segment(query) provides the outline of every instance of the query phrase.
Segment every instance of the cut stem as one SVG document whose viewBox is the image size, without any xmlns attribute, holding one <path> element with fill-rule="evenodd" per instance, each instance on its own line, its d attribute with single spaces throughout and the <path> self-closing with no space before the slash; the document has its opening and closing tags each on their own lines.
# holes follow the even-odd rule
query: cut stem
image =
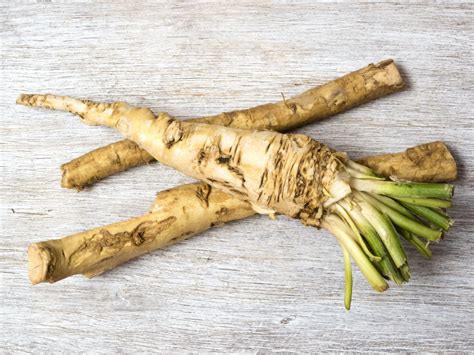
<svg viewBox="0 0 474 355">
<path fill-rule="evenodd" d="M 338 204 L 334 204 L 335 210 L 338 215 L 348 224 L 356 238 L 355 240 L 357 241 L 363 250 L 369 258 L 371 261 L 375 261 L 377 262 L 381 260 L 380 256 L 376 256 L 370 252 L 367 246 L 361 236 L 358 229 L 351 218 L 347 212 L 341 205 L 337 203 Z"/>
<path fill-rule="evenodd" d="M 433 208 L 449 208 L 452 206 L 452 202 L 450 200 L 446 200 L 427 198 L 419 198 L 399 197 L 393 197 L 396 199 L 402 202 L 404 202 L 420 206 L 423 206 Z"/>
<path fill-rule="evenodd" d="M 429 248 L 429 241 L 428 243 L 424 242 L 419 238 L 411 233 L 405 230 L 401 229 L 400 232 L 401 235 L 420 252 L 421 255 L 428 259 L 430 259 L 432 255 L 432 253 L 430 249 Z"/>
<path fill-rule="evenodd" d="M 409 218 L 395 210 L 387 206 L 371 196 L 366 193 L 358 193 L 359 196 L 367 201 L 372 205 L 376 207 L 379 211 L 388 216 L 396 225 L 424 238 L 435 241 L 440 239 L 442 235 L 442 232 L 438 230 L 434 230 L 426 226 L 421 223 Z"/>
<path fill-rule="evenodd" d="M 390 207 L 400 213 L 414 220 L 416 220 L 416 218 L 409 210 L 393 199 L 389 197 L 372 193 L 368 193 L 370 196 L 376 199 L 382 203 Z"/>
<path fill-rule="evenodd" d="M 393 228 L 388 218 L 364 198 L 361 193 L 355 192 L 354 195 L 355 199 L 354 200 L 361 209 L 362 214 L 364 215 L 376 231 L 382 240 L 388 252 L 392 258 L 397 268 L 399 268 L 406 263 L 406 255 L 395 230 Z"/>
<path fill-rule="evenodd" d="M 358 206 L 352 205 L 346 199 L 340 202 L 341 206 L 347 211 L 368 243 L 375 254 L 381 258 L 378 264 L 380 266 L 382 274 L 388 277 L 398 284 L 402 284 L 404 280 L 384 246 L 384 244 L 375 230 L 369 222 L 360 211 Z"/>
<path fill-rule="evenodd" d="M 352 231 L 348 228 L 340 218 L 333 214 L 324 216 L 322 223 L 322 227 L 330 231 L 338 240 L 349 253 L 369 283 L 376 291 L 381 292 L 385 291 L 388 287 L 387 283 L 379 272 L 371 262 L 351 236 Z"/>
<path fill-rule="evenodd" d="M 429 183 L 413 183 L 403 182 L 381 181 L 352 178 L 350 182 L 351 186 L 357 190 L 396 197 L 427 198 L 452 199 L 453 185 L 449 184 Z"/>
<path fill-rule="evenodd" d="M 409 203 L 401 202 L 406 208 L 410 210 L 414 213 L 426 219 L 427 221 L 431 222 L 437 226 L 442 228 L 443 230 L 447 231 L 454 222 L 452 219 L 428 207 L 414 205 Z"/>
</svg>

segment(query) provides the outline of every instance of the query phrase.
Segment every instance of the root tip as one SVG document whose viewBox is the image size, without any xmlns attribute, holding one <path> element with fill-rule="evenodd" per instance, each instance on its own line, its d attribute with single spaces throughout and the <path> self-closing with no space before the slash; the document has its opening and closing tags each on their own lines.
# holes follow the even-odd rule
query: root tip
<svg viewBox="0 0 474 355">
<path fill-rule="evenodd" d="M 20 94 L 17 99 L 16 101 L 16 105 L 17 104 L 25 105 L 28 99 L 31 95 L 24 94 Z"/>
</svg>

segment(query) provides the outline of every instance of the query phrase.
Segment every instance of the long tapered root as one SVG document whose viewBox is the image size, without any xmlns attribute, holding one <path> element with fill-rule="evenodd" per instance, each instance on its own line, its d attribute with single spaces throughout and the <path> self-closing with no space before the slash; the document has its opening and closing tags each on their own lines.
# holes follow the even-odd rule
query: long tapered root
<svg viewBox="0 0 474 355">
<path fill-rule="evenodd" d="M 21 94 L 16 101 L 17 104 L 34 107 L 40 107 L 48 109 L 55 110 L 66 111 L 74 114 L 81 115 L 87 112 L 92 110 L 92 105 L 88 104 L 88 100 L 82 100 L 74 98 L 67 96 L 60 96 L 48 94 Z"/>
<path fill-rule="evenodd" d="M 74 265 L 67 262 L 57 263 L 50 250 L 54 250 L 54 255 L 70 255 L 74 253 L 71 249 L 77 250 L 77 245 L 83 245 L 84 237 L 95 234 L 90 231 L 53 241 L 35 243 L 30 246 L 28 259 L 30 279 L 35 284 L 41 282 L 55 282 L 62 278 L 76 274 L 85 274 L 89 277 L 97 275 L 113 267 L 117 266 L 138 256 L 159 248 L 167 243 L 154 243 L 145 248 L 137 248 L 130 246 L 137 251 L 132 253 L 125 245 L 117 246 L 115 254 L 107 255 L 108 261 L 104 264 L 104 256 L 100 254 L 100 249 L 89 248 L 85 253 L 91 256 L 79 259 Z M 208 206 L 205 218 L 213 218 L 213 211 L 221 211 L 214 216 L 226 214 L 230 218 L 236 213 L 217 208 L 213 205 L 222 200 L 215 198 L 216 192 L 209 189 L 208 185 L 200 184 L 195 184 L 193 188 L 188 189 L 178 188 L 171 189 L 169 193 L 161 192 L 158 196 L 150 212 L 156 212 L 166 210 L 173 204 L 180 206 L 185 204 L 188 211 L 192 211 Z M 382 275 L 387 275 L 398 284 L 405 282 L 396 268 L 391 258 L 387 256 L 387 251 L 382 241 L 368 221 L 354 205 L 344 201 L 339 202 L 343 208 L 347 210 L 352 219 L 360 229 L 360 233 L 373 253 L 381 258 L 378 264 L 381 269 Z M 431 256 L 431 252 L 425 242 L 413 235 L 405 233 L 401 236 L 412 244 L 426 257 Z M 435 208 L 442 207 L 449 207 L 445 200 L 423 199 L 421 203 Z M 186 224 L 175 225 L 171 240 L 180 240 L 185 233 Z M 116 233 L 123 233 L 133 230 L 133 226 L 129 221 L 124 224 L 118 223 L 114 225 Z M 107 236 L 102 233 L 96 243 L 105 245 Z M 244 203 L 244 208 L 250 214 L 254 214 L 249 205 Z M 189 216 L 190 222 L 194 224 L 195 216 Z M 162 219 L 166 219 L 173 214 L 162 215 Z M 227 194 L 228 198 L 243 202 Z M 198 195 L 198 200 L 193 199 Z M 221 198 L 226 195 L 222 193 Z M 412 200 L 408 202 L 416 202 Z"/>
<path fill-rule="evenodd" d="M 191 121 L 248 129 L 269 129 L 279 131 L 284 131 L 326 118 L 375 99 L 402 90 L 405 84 L 393 60 L 386 60 L 376 64 L 372 64 L 322 85 L 313 88 L 292 98 L 275 103 L 261 105 L 253 108 L 222 113 L 218 115 L 194 119 Z M 113 174 L 154 161 L 153 157 L 133 142 L 127 140 L 123 140 L 101 148 L 86 154 L 62 166 L 63 177 L 61 183 L 63 187 L 81 189 L 86 186 Z M 33 106 L 38 106 L 67 111 L 84 116 L 86 112 L 90 115 L 105 114 L 111 114 L 112 110 L 107 110 L 114 104 L 96 103 L 69 98 L 50 95 L 46 97 L 40 97 L 32 95 L 23 95 L 17 102 L 24 105 Z M 145 111 L 143 115 L 149 115 L 151 111 Z M 120 161 L 116 156 L 124 157 Z"/>
<path fill-rule="evenodd" d="M 349 204 L 355 204 L 381 240 L 396 271 L 396 275 L 384 275 L 398 283 L 409 280 L 410 272 L 406 254 L 401 244 L 399 235 L 408 233 L 431 240 L 438 240 L 442 232 L 431 227 L 430 223 L 439 218 L 427 206 L 413 206 L 408 211 L 396 198 L 413 198 L 412 203 L 421 198 L 426 205 L 426 199 L 451 200 L 453 185 L 386 181 L 370 169 L 347 159 L 344 155 L 334 153 L 327 147 L 304 135 L 288 135 L 267 131 L 251 131 L 198 123 L 177 121 L 165 113 L 155 116 L 131 115 L 133 108 L 121 105 L 114 108 L 114 112 L 106 117 L 86 116 L 93 122 L 116 128 L 126 137 L 138 143 L 160 161 L 250 203 L 260 213 L 280 213 L 299 219 L 306 224 L 321 226 L 321 220 L 327 221 L 327 214 L 332 206 L 347 197 Z M 381 260 L 382 256 L 374 255 L 362 239 L 365 228 L 358 228 L 348 212 L 341 215 L 356 237 L 344 245 L 359 266 L 376 289 L 381 289 L 380 284 L 370 279 L 376 276 L 370 269 L 380 270 L 385 266 L 369 264 Z M 391 198 L 389 203 L 382 200 L 383 196 Z M 330 222 L 323 225 L 330 229 Z M 338 225 L 334 230 L 341 231 Z M 362 253 L 366 259 L 359 258 Z"/>
<path fill-rule="evenodd" d="M 19 100 L 33 105 L 63 109 L 78 114 L 87 123 L 104 125 L 118 129 L 125 137 L 134 141 L 160 161 L 249 203 L 252 208 L 260 213 L 281 213 L 300 220 L 306 224 L 323 227 L 331 231 L 357 265 L 374 289 L 382 291 L 388 287 L 384 277 L 399 283 L 409 281 L 410 273 L 407 257 L 401 242 L 401 236 L 417 246 L 420 239 L 439 240 L 444 230 L 448 229 L 452 221 L 430 205 L 440 205 L 444 199 L 449 206 L 453 191 L 452 185 L 444 184 L 391 181 L 382 178 L 370 169 L 347 159 L 344 155 L 333 153 L 329 148 L 303 135 L 288 135 L 267 131 L 252 131 L 199 123 L 176 121 L 164 112 L 156 117 L 150 112 L 146 114 L 138 109 L 119 102 L 104 107 L 94 103 L 86 112 L 64 105 L 64 98 L 47 95 L 24 96 Z M 56 260 L 56 256 L 44 255 L 45 248 L 37 247 L 30 250 L 43 250 L 32 259 L 36 268 L 41 260 Z M 48 276 L 57 268 L 40 266 L 42 275 L 46 269 Z M 109 229 L 96 234 L 111 234 Z M 171 225 L 179 218 L 167 220 Z M 160 234 L 154 230 L 150 235 Z M 87 243 L 94 239 L 95 234 Z"/>
<path fill-rule="evenodd" d="M 87 100 L 78 99 L 67 96 L 62 96 L 47 94 L 21 94 L 15 103 L 27 106 L 36 107 L 69 112 L 79 116 L 83 123 L 90 125 L 103 125 L 115 128 L 114 126 L 110 126 L 110 122 L 117 122 L 121 116 L 127 116 L 131 119 L 136 120 L 154 118 L 153 112 L 149 108 L 135 107 L 123 102 L 104 103 Z"/>
</svg>

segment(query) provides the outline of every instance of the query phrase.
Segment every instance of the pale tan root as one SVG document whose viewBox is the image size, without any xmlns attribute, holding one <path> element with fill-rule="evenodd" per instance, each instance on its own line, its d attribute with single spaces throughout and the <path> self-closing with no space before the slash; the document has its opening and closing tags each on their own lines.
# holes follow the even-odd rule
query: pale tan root
<svg viewBox="0 0 474 355">
<path fill-rule="evenodd" d="M 397 179 L 416 182 L 448 182 L 457 179 L 457 164 L 451 153 L 445 143 L 441 141 L 434 141 L 409 148 L 402 152 L 387 154 L 367 156 L 356 161 L 370 168 L 380 175 L 386 177 L 393 177 Z"/>
<path fill-rule="evenodd" d="M 344 198 L 351 190 L 348 184 L 349 176 L 345 173 L 339 157 L 332 153 L 328 147 L 304 135 L 283 134 L 272 131 L 254 131 L 221 126 L 175 120 L 165 112 L 154 118 L 131 118 L 126 114 L 120 115 L 103 124 L 116 128 L 126 137 L 136 142 L 163 164 L 173 167 L 185 174 L 207 183 L 219 189 L 251 202 L 258 213 L 278 213 L 299 219 L 306 224 L 318 226 L 323 206 L 327 202 Z M 127 108 L 117 107 L 117 111 L 126 112 Z"/>
<path fill-rule="evenodd" d="M 267 104 L 244 110 L 224 113 L 214 116 L 199 118 L 192 121 L 249 129 L 270 129 L 278 131 L 287 131 L 293 128 L 326 118 L 382 96 L 396 92 L 404 88 L 404 83 L 395 64 L 392 60 L 387 60 L 374 65 L 370 65 L 322 85 L 311 89 L 295 97 L 273 104 Z M 106 177 L 133 167 L 149 163 L 155 159 L 133 142 L 128 140 L 123 140 L 95 150 L 75 159 L 61 167 L 63 173 L 61 187 L 80 189 Z"/>
<path fill-rule="evenodd" d="M 132 141 L 128 140 L 124 140 L 99 148 L 77 158 L 61 166 L 62 175 L 61 184 L 62 188 L 75 188 L 79 190 L 97 181 L 114 174 L 128 169 L 132 167 L 146 164 L 154 161 L 154 158 Z"/>
<path fill-rule="evenodd" d="M 442 141 L 438 141 L 420 145 L 410 148 L 403 152 L 391 154 L 378 155 L 364 158 L 359 160 L 360 163 L 369 167 L 379 174 L 385 176 L 396 176 L 398 179 L 417 182 L 443 182 L 455 180 L 457 176 L 457 165 L 447 146 Z"/>
<path fill-rule="evenodd" d="M 159 193 L 150 212 L 140 217 L 102 227 L 56 240 L 51 240 L 30 245 L 28 250 L 29 270 L 29 278 L 33 284 L 44 282 L 55 282 L 72 275 L 82 273 L 89 277 L 97 275 L 135 257 L 177 242 L 217 225 L 233 220 L 242 219 L 255 213 L 248 203 L 214 189 L 203 183 L 185 185 Z"/>
<path fill-rule="evenodd" d="M 50 240 L 30 245 L 28 259 L 30 280 L 35 284 L 41 282 L 55 282 L 69 276 L 82 273 L 90 278 L 134 258 L 191 236 L 190 230 L 196 233 L 204 230 L 215 224 L 219 224 L 225 221 L 236 220 L 255 213 L 248 204 L 230 195 L 210 189 L 208 185 L 200 183 L 175 188 L 158 194 L 150 213 L 130 220 L 95 229 L 56 240 Z M 403 153 L 397 153 L 398 158 L 395 164 L 401 164 L 396 170 L 409 179 L 419 174 L 405 161 L 410 159 Z M 439 157 L 429 153 L 432 149 L 425 149 L 424 159 L 426 166 L 436 166 L 436 164 L 451 164 L 451 159 L 443 160 L 444 155 Z M 184 221 L 166 224 L 167 230 L 155 228 L 161 221 L 171 221 L 172 217 L 184 215 Z M 430 171 L 437 177 L 437 170 L 429 170 L 423 175 L 427 182 L 432 180 Z M 437 141 L 424 146 L 438 145 Z M 372 157 L 362 159 L 371 161 Z"/>
<path fill-rule="evenodd" d="M 328 147 L 304 135 L 284 134 L 273 131 L 255 131 L 188 121 L 177 121 L 166 113 L 161 113 L 156 117 L 148 109 L 138 109 L 122 102 L 105 104 L 52 95 L 21 95 L 17 102 L 21 104 L 37 107 L 64 108 L 63 102 L 68 101 L 68 110 L 79 115 L 84 123 L 94 125 L 102 125 L 117 129 L 125 137 L 135 142 L 162 163 L 175 168 L 185 174 L 207 183 L 219 189 L 251 202 L 257 212 L 270 214 L 279 213 L 298 219 L 307 224 L 318 226 L 324 204 L 344 198 L 351 190 L 348 183 L 349 177 L 342 169 L 341 156 L 335 156 Z M 88 110 L 83 110 L 84 105 L 90 106 Z"/>
</svg>

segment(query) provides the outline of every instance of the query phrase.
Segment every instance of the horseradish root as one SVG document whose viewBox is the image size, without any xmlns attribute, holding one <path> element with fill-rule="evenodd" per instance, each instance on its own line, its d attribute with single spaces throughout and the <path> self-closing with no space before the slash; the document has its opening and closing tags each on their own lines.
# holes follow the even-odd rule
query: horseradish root
<svg viewBox="0 0 474 355">
<path fill-rule="evenodd" d="M 412 147 L 403 152 L 379 155 L 375 155 L 358 161 L 360 163 L 372 169 L 378 174 L 385 176 L 395 176 L 402 180 L 417 182 L 448 182 L 456 179 L 457 175 L 456 163 L 444 142 L 436 141 Z M 61 186 L 65 188 L 75 188 L 80 190 L 89 185 L 106 177 L 133 167 L 150 163 L 155 160 L 152 156 L 132 141 L 126 139 L 97 149 L 83 155 L 61 166 L 62 175 Z"/>
<path fill-rule="evenodd" d="M 154 203 L 149 213 L 126 221 L 109 225 L 59 239 L 32 244 L 28 249 L 29 277 L 33 284 L 44 282 L 55 282 L 75 274 L 84 274 L 88 277 L 92 277 L 123 263 L 138 256 L 177 242 L 217 225 L 233 220 L 242 219 L 255 213 L 249 204 L 230 195 L 212 188 L 203 183 L 185 185 L 158 193 Z"/>
<path fill-rule="evenodd" d="M 343 171 L 340 159 L 325 146 L 304 135 L 286 135 L 271 131 L 253 131 L 186 121 L 177 121 L 165 113 L 161 113 L 156 117 L 145 109 L 138 109 L 124 103 L 105 104 L 54 95 L 22 95 L 16 102 L 26 105 L 69 111 L 79 115 L 84 123 L 92 125 L 103 125 L 117 129 L 127 138 L 135 142 L 162 163 L 176 168 L 184 173 L 252 203 L 257 212 L 270 213 L 280 213 L 300 219 L 307 224 L 318 225 L 324 203 L 343 198 L 351 191 L 348 183 L 349 175 Z"/>
<path fill-rule="evenodd" d="M 214 124 L 246 129 L 269 129 L 279 131 L 287 131 L 296 127 L 326 118 L 377 98 L 399 91 L 404 87 L 404 83 L 393 60 L 387 60 L 377 64 L 373 64 L 317 87 L 311 89 L 295 97 L 272 104 L 267 104 L 244 110 L 224 113 L 214 116 L 199 118 L 191 121 Z M 113 174 L 154 161 L 153 157 L 130 140 L 123 140 L 94 150 L 63 165 L 61 187 L 82 189 L 86 186 Z M 136 114 L 146 116 L 153 114 L 150 110 L 137 108 Z"/>
<path fill-rule="evenodd" d="M 92 277 L 141 255 L 185 239 L 214 225 L 242 218 L 255 213 L 247 202 L 211 188 L 207 184 L 197 183 L 178 187 L 159 193 L 149 213 L 143 216 L 59 239 L 32 244 L 29 249 L 29 275 L 32 283 L 47 282 L 55 282 L 72 275 L 81 274 Z M 363 232 L 364 238 L 371 238 L 369 244 L 376 254 L 383 255 L 385 249 L 382 243 L 378 242 L 378 238 L 372 236 L 376 233 L 369 228 Z M 405 170 L 406 165 L 403 159 L 410 159 L 403 155 L 399 161 L 400 167 L 393 167 L 404 176 L 417 176 L 416 169 Z M 428 153 L 424 159 L 428 165 L 444 163 Z M 379 262 L 385 270 L 391 270 L 396 275 L 390 261 L 387 257 Z M 416 247 L 421 246 L 423 255 L 432 254 L 420 239 Z M 186 223 L 175 223 L 178 217 Z M 156 224 L 161 222 L 161 228 L 157 230 Z M 424 175 L 428 181 L 433 179 L 428 175 Z M 433 207 L 450 207 L 445 204 Z M 360 218 L 355 220 L 360 224 Z M 162 228 L 164 223 L 167 228 Z M 347 208 L 347 204 L 342 205 Z"/>
<path fill-rule="evenodd" d="M 437 141 L 410 148 L 401 153 L 389 154 L 368 157 L 360 160 L 358 162 L 373 169 L 376 173 L 385 176 L 396 176 L 398 179 L 417 182 L 443 182 L 455 180 L 457 176 L 457 169 L 455 160 L 444 143 L 440 141 Z"/>
<path fill-rule="evenodd" d="M 253 209 L 260 213 L 272 214 L 279 213 L 301 220 L 305 224 L 324 227 L 335 235 L 344 251 L 355 261 L 371 286 L 378 291 L 384 291 L 388 286 L 384 277 L 399 283 L 409 281 L 410 273 L 406 255 L 400 241 L 400 235 L 411 241 L 422 238 L 436 242 L 453 222 L 448 217 L 430 205 L 449 205 L 453 190 L 453 185 L 428 183 L 392 182 L 378 176 L 370 169 L 352 161 L 304 135 L 289 135 L 268 131 L 252 131 L 199 123 L 176 121 L 164 112 L 157 116 L 132 114 L 136 109 L 123 103 L 106 105 L 51 95 L 22 95 L 17 101 L 21 104 L 65 110 L 79 114 L 85 123 L 103 125 L 118 129 L 125 137 L 134 141 L 160 161 L 250 203 Z"/>
</svg>

